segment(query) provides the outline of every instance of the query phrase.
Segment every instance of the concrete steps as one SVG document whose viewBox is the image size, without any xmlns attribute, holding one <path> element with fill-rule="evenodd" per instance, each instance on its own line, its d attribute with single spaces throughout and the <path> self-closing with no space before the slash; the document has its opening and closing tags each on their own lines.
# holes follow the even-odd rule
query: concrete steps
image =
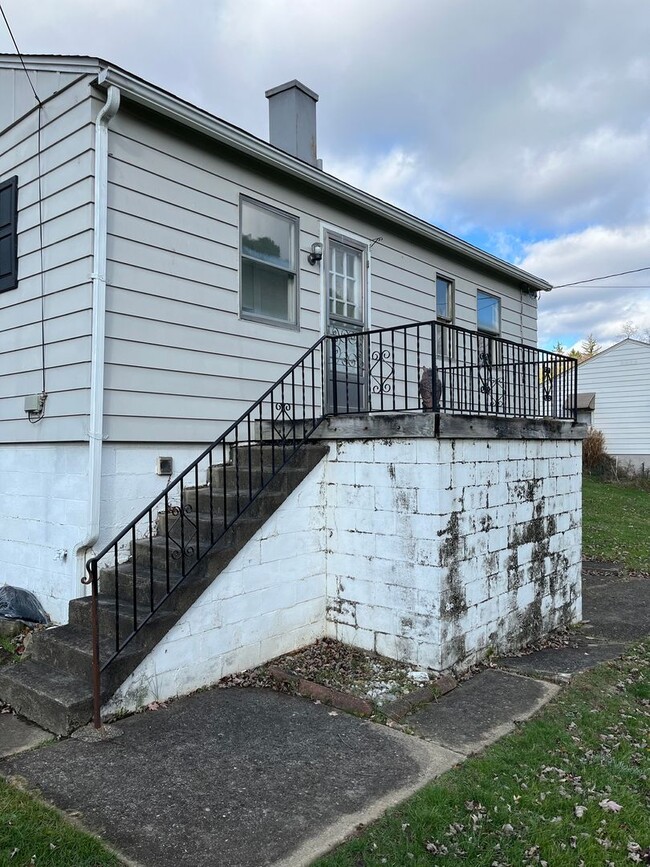
<svg viewBox="0 0 650 867">
<path fill-rule="evenodd" d="M 232 465 L 212 467 L 206 487 L 185 489 L 183 502 L 194 506 L 191 524 L 177 514 L 159 515 L 156 524 L 158 535 L 136 540 L 130 561 L 101 569 L 99 577 L 98 616 L 100 628 L 100 661 L 107 664 L 101 676 L 102 699 L 104 703 L 224 569 L 243 546 L 322 459 L 328 448 L 306 443 L 272 479 L 267 476 L 271 465 L 271 447 L 252 449 L 249 471 L 247 445 L 231 453 L 231 459 L 247 462 L 245 473 Z M 90 721 L 92 714 L 92 641 L 90 596 L 70 601 L 68 624 L 34 633 L 28 659 L 0 668 L 0 698 L 24 716 L 56 734 L 65 735 Z M 236 481 L 240 481 L 239 506 L 248 505 L 240 517 L 224 529 L 222 510 L 237 509 Z M 276 467 L 282 463 L 281 451 L 275 446 Z M 265 486 L 249 503 L 249 483 L 254 493 Z M 222 486 L 226 481 L 225 499 Z"/>
</svg>

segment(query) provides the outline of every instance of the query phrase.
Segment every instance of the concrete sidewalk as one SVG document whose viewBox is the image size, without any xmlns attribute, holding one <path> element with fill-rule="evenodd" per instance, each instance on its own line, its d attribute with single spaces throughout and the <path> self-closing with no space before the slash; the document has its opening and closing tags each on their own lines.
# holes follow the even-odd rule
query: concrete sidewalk
<svg viewBox="0 0 650 867">
<path fill-rule="evenodd" d="M 433 778 L 499 738 L 536 711 L 560 689 L 552 680 L 565 680 L 572 672 L 620 654 L 626 642 L 650 633 L 650 580 L 626 578 L 608 568 L 592 569 L 586 565 L 584 615 L 589 623 L 579 631 L 573 647 L 542 651 L 501 661 L 509 670 L 486 669 L 437 702 L 424 707 L 405 720 L 417 737 L 341 713 L 301 698 L 258 689 L 212 689 L 171 703 L 167 708 L 135 715 L 113 726 L 114 739 L 84 741 L 74 738 L 0 761 L 0 774 L 19 776 L 60 809 L 81 812 L 83 825 L 99 834 L 127 858 L 146 867 L 187 867 L 205 863 L 232 867 L 303 866 L 345 838 L 360 823 L 368 823 Z M 545 680 L 529 676 L 540 672 Z"/>
</svg>

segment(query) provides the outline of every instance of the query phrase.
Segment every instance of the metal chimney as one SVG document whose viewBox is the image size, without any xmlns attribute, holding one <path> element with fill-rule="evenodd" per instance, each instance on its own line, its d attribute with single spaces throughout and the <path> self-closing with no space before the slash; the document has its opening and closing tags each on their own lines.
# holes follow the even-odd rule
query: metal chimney
<svg viewBox="0 0 650 867">
<path fill-rule="evenodd" d="M 265 95 L 269 101 L 269 139 L 271 144 L 296 157 L 321 169 L 322 163 L 317 157 L 316 120 L 316 103 L 320 96 L 297 80 L 296 79 L 266 91 Z"/>
</svg>

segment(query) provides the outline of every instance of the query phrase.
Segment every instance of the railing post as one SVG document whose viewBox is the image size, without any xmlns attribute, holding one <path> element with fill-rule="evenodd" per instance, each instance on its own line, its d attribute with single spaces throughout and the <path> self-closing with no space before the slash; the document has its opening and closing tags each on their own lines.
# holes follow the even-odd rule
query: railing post
<svg viewBox="0 0 650 867">
<path fill-rule="evenodd" d="M 92 669 L 93 691 L 93 724 L 96 729 L 101 729 L 101 697 L 100 674 L 99 637 L 98 596 L 98 571 L 97 560 L 91 560 L 88 565 L 92 593 L 91 602 L 92 648 Z"/>
<path fill-rule="evenodd" d="M 442 388 L 439 387 L 438 382 L 437 347 L 436 342 L 438 335 L 437 329 L 442 327 L 436 322 L 431 325 L 431 346 L 432 394 L 432 405 L 434 413 L 439 413 L 440 409 L 442 394 L 441 395 Z M 440 330 L 440 334 L 441 350 L 444 340 L 444 332 Z"/>
<path fill-rule="evenodd" d="M 578 420 L 577 393 L 578 393 L 578 360 L 573 358 L 573 421 L 575 425 Z"/>
<path fill-rule="evenodd" d="M 332 374 L 332 405 L 333 415 L 338 415 L 338 387 L 337 378 L 336 355 L 336 336 L 331 336 Z"/>
</svg>

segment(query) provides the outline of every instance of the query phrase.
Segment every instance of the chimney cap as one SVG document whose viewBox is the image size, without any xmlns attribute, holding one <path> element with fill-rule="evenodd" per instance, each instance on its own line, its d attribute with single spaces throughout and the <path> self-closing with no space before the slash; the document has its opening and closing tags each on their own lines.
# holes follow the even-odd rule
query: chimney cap
<svg viewBox="0 0 650 867">
<path fill-rule="evenodd" d="M 319 100 L 319 95 L 297 79 L 294 79 L 285 83 L 270 89 L 265 92 L 266 98 L 270 98 L 280 93 L 296 88 L 300 90 L 316 102 Z"/>
</svg>

